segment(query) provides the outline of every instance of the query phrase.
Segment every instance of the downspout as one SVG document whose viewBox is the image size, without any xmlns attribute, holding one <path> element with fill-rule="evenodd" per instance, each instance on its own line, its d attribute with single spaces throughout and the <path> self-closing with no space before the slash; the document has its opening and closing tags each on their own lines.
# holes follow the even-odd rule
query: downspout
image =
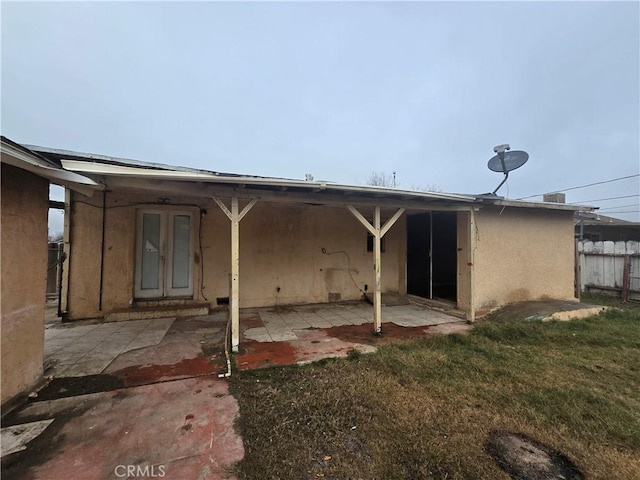
<svg viewBox="0 0 640 480">
<path fill-rule="evenodd" d="M 584 219 L 581 219 L 580 223 L 579 240 L 583 240 L 584 230 Z"/>
<path fill-rule="evenodd" d="M 229 336 L 231 328 L 231 316 L 229 313 L 225 334 L 225 353 L 227 368 L 227 372 L 225 373 L 218 374 L 218 378 L 228 378 L 232 375 L 231 369 L 231 365 L 229 351 Z"/>
<path fill-rule="evenodd" d="M 107 190 L 103 190 L 102 220 L 101 243 L 100 275 L 99 294 L 99 303 L 98 310 L 102 312 L 103 296 L 103 284 L 104 258 L 105 236 L 106 212 L 106 198 Z"/>
</svg>

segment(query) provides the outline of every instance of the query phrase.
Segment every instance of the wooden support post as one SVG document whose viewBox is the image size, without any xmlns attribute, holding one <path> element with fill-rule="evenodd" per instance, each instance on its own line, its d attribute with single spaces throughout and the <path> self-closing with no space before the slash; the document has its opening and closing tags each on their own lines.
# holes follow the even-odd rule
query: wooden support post
<svg viewBox="0 0 640 480">
<path fill-rule="evenodd" d="M 581 297 L 581 278 L 580 259 L 579 248 L 578 243 L 579 241 L 576 237 L 575 242 L 574 249 L 574 297 L 579 301 Z"/>
<path fill-rule="evenodd" d="M 374 302 L 374 333 L 379 334 L 381 333 L 381 270 L 381 239 L 380 216 L 380 207 L 376 206 L 374 210 L 374 222 L 373 227 L 376 233 L 374 235 L 374 259 L 375 279 Z"/>
<path fill-rule="evenodd" d="M 374 221 L 373 226 L 353 205 L 346 205 L 347 208 L 374 237 L 374 268 L 375 278 L 374 301 L 374 334 L 381 334 L 382 313 L 381 312 L 381 239 L 397 221 L 404 212 L 404 208 L 398 209 L 390 219 L 381 227 L 380 212 L 380 206 L 374 207 Z"/>
<path fill-rule="evenodd" d="M 239 346 L 239 228 L 238 197 L 233 197 L 231 203 L 231 296 L 230 301 L 231 315 L 232 351 L 237 353 Z"/>
<path fill-rule="evenodd" d="M 239 224 L 242 219 L 255 204 L 257 200 L 254 199 L 247 204 L 242 211 L 239 211 L 238 197 L 233 196 L 231 200 L 231 210 L 229 210 L 223 202 L 214 196 L 214 200 L 231 221 L 231 292 L 230 296 L 231 336 L 231 347 L 233 352 L 238 352 L 239 346 L 239 269 L 240 262 L 239 243 Z"/>
<path fill-rule="evenodd" d="M 623 303 L 629 301 L 630 280 L 631 262 L 631 258 L 629 254 L 624 255 L 622 286 L 622 290 L 621 295 Z"/>
</svg>

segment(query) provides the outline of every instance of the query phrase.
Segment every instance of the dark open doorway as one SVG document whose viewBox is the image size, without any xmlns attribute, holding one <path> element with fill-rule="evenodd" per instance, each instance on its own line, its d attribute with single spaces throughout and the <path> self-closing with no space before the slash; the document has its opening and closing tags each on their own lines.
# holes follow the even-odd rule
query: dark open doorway
<svg viewBox="0 0 640 480">
<path fill-rule="evenodd" d="M 429 213 L 409 215 L 407 219 L 407 293 L 427 298 L 457 301 L 457 214 L 453 212 L 434 212 Z"/>
</svg>

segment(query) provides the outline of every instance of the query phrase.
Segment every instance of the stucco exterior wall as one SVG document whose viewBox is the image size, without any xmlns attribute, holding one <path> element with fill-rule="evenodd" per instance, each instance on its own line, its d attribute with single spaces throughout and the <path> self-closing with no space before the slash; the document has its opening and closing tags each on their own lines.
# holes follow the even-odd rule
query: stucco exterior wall
<svg viewBox="0 0 640 480">
<path fill-rule="evenodd" d="M 469 311 L 471 303 L 471 267 L 472 261 L 469 231 L 470 221 L 470 212 L 457 212 L 457 249 L 458 253 L 457 260 L 457 309 L 464 311 Z"/>
<path fill-rule="evenodd" d="M 481 313 L 497 306 L 512 302 L 545 298 L 550 298 L 570 300 L 574 298 L 574 245 L 573 212 L 561 211 L 507 208 L 503 210 L 495 208 L 485 208 L 475 213 L 476 225 L 476 248 L 474 254 L 474 275 L 475 297 L 474 302 L 477 310 Z"/>
<path fill-rule="evenodd" d="M 365 284 L 372 293 L 374 282 L 373 253 L 366 251 L 366 229 L 343 207 L 271 203 L 259 201 L 240 222 L 240 304 L 241 308 L 358 299 Z M 134 294 L 136 247 L 136 211 L 142 208 L 193 211 L 195 233 L 193 285 L 193 302 L 207 302 L 213 307 L 230 294 L 230 221 L 213 200 L 173 196 L 159 205 L 157 195 L 109 192 L 107 196 L 102 302 L 100 311 L 100 264 L 102 216 L 102 196 L 86 198 L 74 193 L 70 218 L 70 237 L 68 269 L 69 285 L 67 300 L 68 319 L 101 317 L 112 311 L 140 304 Z M 457 301 L 459 310 L 468 311 L 473 301 L 476 312 L 480 314 L 496 306 L 516 301 L 544 298 L 573 299 L 574 254 L 572 212 L 527 209 L 483 207 L 474 214 L 476 227 L 472 236 L 469 211 L 459 212 L 457 226 Z M 406 223 L 404 214 L 386 235 L 386 250 L 382 255 L 382 291 L 406 294 Z M 386 210 L 382 222 L 394 212 Z M 362 210 L 364 215 L 371 219 L 371 211 Z"/>
<path fill-rule="evenodd" d="M 43 377 L 44 325 L 47 269 L 47 252 L 48 182 L 40 177 L 2 163 L 1 178 L 1 313 L 1 360 L 1 400 L 2 404 L 31 388 Z"/>
<path fill-rule="evenodd" d="M 263 204 L 256 205 L 241 224 L 241 306 L 243 301 L 253 306 L 310 302 L 317 303 L 329 301 L 329 294 L 339 294 L 342 300 L 360 298 L 365 283 L 373 293 L 374 283 L 373 252 L 366 252 L 367 230 L 343 207 L 297 206 Z M 406 248 L 404 219 L 402 217 L 386 235 L 386 250 L 382 255 L 382 292 L 401 292 L 404 287 L 404 261 Z"/>
<path fill-rule="evenodd" d="M 134 284 L 136 232 L 136 214 L 138 208 L 151 208 L 159 210 L 188 210 L 196 214 L 199 209 L 191 205 L 194 201 L 183 198 L 175 198 L 173 203 L 178 203 L 182 206 L 161 205 L 157 203 L 158 198 L 145 195 L 121 195 L 108 192 L 105 197 L 107 209 L 102 209 L 103 198 L 101 193 L 89 198 L 77 193 L 72 194 L 69 212 L 69 242 L 64 245 L 68 259 L 65 263 L 65 273 L 68 283 L 63 290 L 65 315 L 67 320 L 102 317 L 111 311 L 129 307 L 134 304 Z M 194 280 L 194 301 L 205 301 L 199 289 L 200 275 L 200 256 L 197 247 L 195 251 Z M 104 249 L 102 245 L 102 216 L 104 212 L 105 219 Z M 102 267 L 102 296 L 100 291 Z"/>
<path fill-rule="evenodd" d="M 360 289 L 366 284 L 372 293 L 374 284 L 373 253 L 366 251 L 366 230 L 346 208 L 258 202 L 240 223 L 240 304 L 241 308 L 302 303 L 312 303 L 361 298 Z M 69 266 L 68 319 L 100 317 L 115 309 L 125 308 L 134 304 L 136 212 L 138 208 L 192 209 L 196 218 L 195 235 L 202 239 L 202 254 L 195 238 L 194 301 L 208 302 L 215 308 L 217 298 L 229 297 L 230 246 L 230 221 L 212 200 L 172 197 L 169 202 L 181 206 L 159 205 L 157 196 L 139 194 L 108 192 L 107 199 L 102 302 L 102 310 L 99 310 L 100 261 L 102 217 L 102 196 L 88 199 L 76 194 L 71 211 Z M 386 235 L 386 252 L 382 253 L 383 291 L 404 293 L 406 236 L 405 220 L 403 216 Z M 200 221 L 200 208 L 204 212 Z M 393 213 L 386 212 L 385 218 Z"/>
</svg>

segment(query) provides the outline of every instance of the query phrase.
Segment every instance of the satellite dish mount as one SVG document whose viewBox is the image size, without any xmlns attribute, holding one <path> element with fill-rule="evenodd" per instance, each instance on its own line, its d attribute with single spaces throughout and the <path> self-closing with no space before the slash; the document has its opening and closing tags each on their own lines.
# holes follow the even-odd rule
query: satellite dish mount
<svg viewBox="0 0 640 480">
<path fill-rule="evenodd" d="M 502 181 L 490 195 L 495 195 L 502 185 L 507 181 L 510 171 L 517 169 L 526 163 L 529 157 L 527 153 L 523 151 L 510 151 L 510 145 L 505 144 L 495 146 L 493 150 L 497 155 L 491 158 L 488 163 L 488 168 L 493 171 L 503 173 L 504 177 Z"/>
</svg>

